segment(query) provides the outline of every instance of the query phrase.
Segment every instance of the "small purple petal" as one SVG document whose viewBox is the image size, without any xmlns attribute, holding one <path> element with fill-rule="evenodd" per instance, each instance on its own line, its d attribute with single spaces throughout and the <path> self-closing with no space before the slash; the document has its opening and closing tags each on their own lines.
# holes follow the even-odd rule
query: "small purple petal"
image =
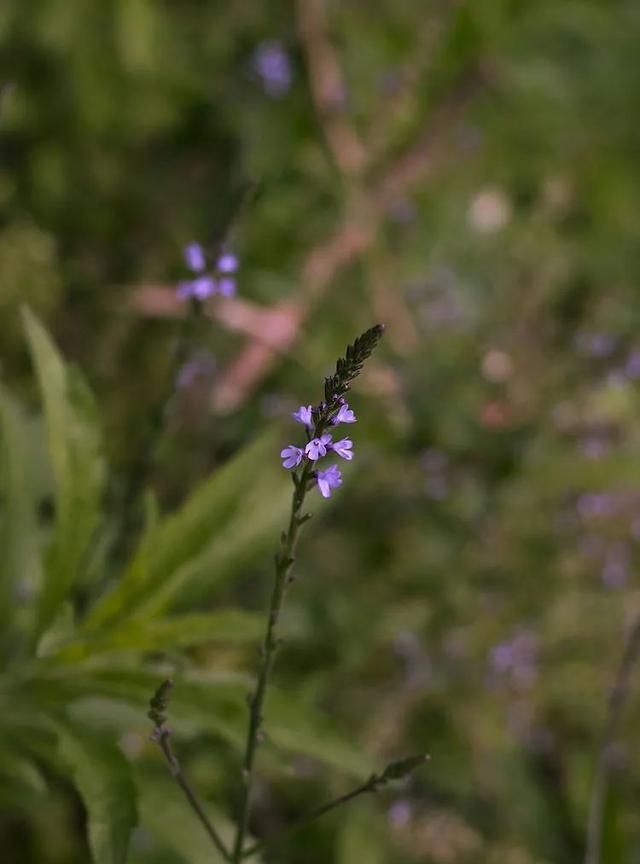
<svg viewBox="0 0 640 864">
<path fill-rule="evenodd" d="M 218 280 L 218 290 L 221 295 L 225 297 L 231 297 L 235 295 L 236 291 L 236 279 L 229 277 L 223 277 Z"/>
<path fill-rule="evenodd" d="M 356 418 L 355 413 L 351 410 L 346 402 L 341 407 L 331 422 L 333 425 L 337 425 L 341 423 L 345 423 L 347 424 L 356 422 Z"/>
<path fill-rule="evenodd" d="M 179 299 L 184 300 L 191 298 L 193 295 L 193 281 L 181 281 L 177 287 L 176 293 Z"/>
<path fill-rule="evenodd" d="M 305 452 L 309 459 L 315 461 L 326 455 L 326 444 L 319 438 L 314 438 L 305 446 Z"/>
<path fill-rule="evenodd" d="M 297 411 L 292 413 L 293 418 L 298 422 L 307 427 L 311 427 L 313 424 L 312 409 L 312 405 L 306 406 L 301 406 Z"/>
<path fill-rule="evenodd" d="M 192 283 L 192 296 L 193 296 L 200 300 L 204 300 L 216 292 L 216 283 L 211 277 L 205 276 L 196 278 Z"/>
<path fill-rule="evenodd" d="M 327 433 L 323 433 L 320 438 L 320 441 L 328 448 L 329 446 L 332 442 L 332 438 L 331 434 Z"/>
<path fill-rule="evenodd" d="M 238 268 L 238 261 L 237 256 L 232 253 L 227 252 L 222 254 L 221 254 L 217 261 L 216 268 L 218 272 L 227 274 L 236 272 Z"/>
<path fill-rule="evenodd" d="M 193 243 L 186 246 L 184 250 L 185 260 L 188 267 L 195 272 L 202 272 L 205 268 L 206 265 L 204 253 L 202 248 L 198 243 Z"/>
<path fill-rule="evenodd" d="M 342 476 L 340 471 L 336 465 L 332 465 L 326 470 L 317 472 L 317 482 L 319 490 L 324 498 L 328 498 L 331 496 L 332 490 L 338 488 L 342 482 Z"/>
<path fill-rule="evenodd" d="M 265 91 L 270 97 L 277 98 L 283 96 L 290 88 L 292 77 L 292 73 L 289 58 L 279 43 L 275 41 L 268 41 L 259 46 L 254 56 L 254 67 L 261 79 Z"/>
<path fill-rule="evenodd" d="M 281 451 L 280 455 L 283 460 L 283 467 L 290 469 L 298 466 L 303 458 L 303 450 L 293 445 L 290 445 Z"/>
<path fill-rule="evenodd" d="M 351 460 L 354 455 L 352 451 L 353 443 L 348 437 L 333 444 L 331 448 L 337 455 L 346 460 Z"/>
</svg>

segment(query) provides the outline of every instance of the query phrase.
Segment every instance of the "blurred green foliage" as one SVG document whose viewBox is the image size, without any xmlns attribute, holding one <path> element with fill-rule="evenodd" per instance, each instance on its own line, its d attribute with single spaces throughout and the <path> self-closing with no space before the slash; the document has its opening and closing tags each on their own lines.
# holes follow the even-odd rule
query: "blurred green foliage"
<svg viewBox="0 0 640 864">
<path fill-rule="evenodd" d="M 286 618 L 252 829 L 267 836 L 389 759 L 427 749 L 432 760 L 406 787 L 360 802 L 300 832 L 264 859 L 313 864 L 329 861 L 542 864 L 581 861 L 598 741 L 625 635 L 638 612 L 640 307 L 637 281 L 640 225 L 638 131 L 640 6 L 632 0 L 546 0 L 265 2 L 6 0 L 0 8 L 3 77 L 0 83 L 0 290 L 2 486 L 0 820 L 1 847 L 24 864 L 74 864 L 88 860 L 83 812 L 72 782 L 87 801 L 92 846 L 122 842 L 99 826 L 115 795 L 122 831 L 135 820 L 131 864 L 198 862 L 210 854 L 147 738 L 145 704 L 163 674 L 178 672 L 173 721 L 184 764 L 224 825 L 232 810 L 247 683 L 288 489 L 275 455 L 293 431 L 271 429 L 296 406 L 317 399 L 322 379 L 346 343 L 376 319 L 387 323 L 385 347 L 354 394 L 357 454 L 340 491 L 306 530 Z M 181 322 L 172 287 L 183 276 L 182 245 L 194 239 L 215 248 L 243 199 L 229 237 L 241 260 L 238 304 L 212 305 L 192 333 L 192 363 L 163 414 L 163 430 L 131 513 L 121 506 L 154 438 L 150 419 L 174 388 L 172 365 Z M 639 702 L 631 695 L 611 751 L 612 793 L 606 806 L 603 863 L 640 856 L 640 831 L 635 816 L 640 765 L 632 742 Z M 35 319 L 27 327 L 41 391 L 37 396 L 18 309 L 25 303 L 52 329 L 65 357 L 84 372 L 64 364 Z M 255 355 L 261 360 L 248 384 L 243 371 Z M 260 336 L 276 344 L 263 354 Z"/>
</svg>

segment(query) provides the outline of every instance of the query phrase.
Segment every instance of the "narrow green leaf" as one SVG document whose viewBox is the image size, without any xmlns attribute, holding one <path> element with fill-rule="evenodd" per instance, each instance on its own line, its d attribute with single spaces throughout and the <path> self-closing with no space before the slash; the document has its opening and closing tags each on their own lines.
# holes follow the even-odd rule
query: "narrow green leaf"
<svg viewBox="0 0 640 864">
<path fill-rule="evenodd" d="M 69 767 L 75 784 L 87 810 L 89 843 L 95 864 L 125 864 L 131 832 L 137 821 L 135 788 L 129 765 L 119 749 L 96 736 L 89 736 L 84 729 L 80 730 L 58 724 L 57 728 L 59 740 L 60 755 Z"/>
<path fill-rule="evenodd" d="M 37 806 L 37 802 L 43 798 L 47 790 L 46 782 L 40 771 L 32 760 L 11 750 L 4 743 L 0 747 L 0 801 L 4 807 L 9 808 L 21 807 L 26 809 Z"/>
<path fill-rule="evenodd" d="M 173 670 L 163 666 L 155 671 L 113 665 L 93 666 L 88 663 L 76 668 L 73 676 L 64 673 L 64 666 L 40 681 L 40 698 L 59 700 L 68 705 L 76 700 L 109 697 L 137 707 L 141 718 L 146 717 L 149 700 L 162 680 L 167 677 L 175 678 L 175 689 L 172 695 L 170 714 L 171 725 L 179 735 L 194 735 L 206 730 L 215 732 L 235 746 L 243 746 L 247 719 L 247 694 L 252 683 L 244 676 L 225 674 L 212 675 L 187 672 L 175 675 Z M 285 751 L 308 755 L 357 779 L 370 775 L 373 765 L 335 726 L 331 719 L 296 696 L 270 687 L 265 713 L 265 731 L 268 744 Z"/>
<path fill-rule="evenodd" d="M 277 448 L 272 434 L 260 438 L 219 470 L 200 487 L 177 513 L 166 518 L 158 525 L 150 525 L 132 562 L 118 585 L 95 606 L 85 622 L 85 630 L 94 631 L 113 621 L 152 616 L 162 609 L 168 608 L 186 588 L 196 582 L 200 582 L 208 593 L 240 565 L 255 554 L 261 543 L 271 540 L 274 527 L 284 516 L 289 495 L 286 476 L 273 456 Z"/>
<path fill-rule="evenodd" d="M 264 616 L 240 610 L 227 609 L 208 613 L 194 613 L 125 624 L 105 633 L 89 634 L 82 641 L 70 641 L 55 654 L 58 661 L 77 662 L 98 654 L 111 654 L 119 652 L 164 652 L 208 642 L 244 642 L 258 639 L 264 627 Z"/>
<path fill-rule="evenodd" d="M 600 858 L 601 864 L 622 864 L 629 861 L 629 850 L 625 841 L 621 823 L 621 797 L 613 782 L 609 782 L 605 794 L 606 795 L 603 816 Z"/>
<path fill-rule="evenodd" d="M 55 483 L 55 527 L 46 560 L 46 573 L 39 596 L 35 640 L 53 620 L 74 581 L 78 576 L 97 522 L 104 478 L 104 464 L 101 455 L 95 408 L 92 397 L 79 373 L 65 366 L 57 350 L 43 327 L 29 311 L 25 309 L 23 318 L 44 404 L 49 452 Z"/>
<path fill-rule="evenodd" d="M 31 459 L 27 426 L 18 404 L 0 387 L 0 475 L 2 482 L 4 503 L 0 525 L 0 544 L 3 552 L 0 558 L 0 630 L 3 642 L 10 634 L 10 629 L 16 618 L 12 613 L 14 591 L 18 588 L 34 589 L 41 581 L 41 564 L 38 552 L 38 539 L 35 509 L 28 478 Z"/>
<path fill-rule="evenodd" d="M 57 614 L 52 623 L 44 633 L 40 639 L 36 648 L 36 656 L 43 657 L 55 654 L 61 646 L 72 640 L 75 633 L 74 612 L 72 605 L 68 602 L 64 602 Z"/>
</svg>

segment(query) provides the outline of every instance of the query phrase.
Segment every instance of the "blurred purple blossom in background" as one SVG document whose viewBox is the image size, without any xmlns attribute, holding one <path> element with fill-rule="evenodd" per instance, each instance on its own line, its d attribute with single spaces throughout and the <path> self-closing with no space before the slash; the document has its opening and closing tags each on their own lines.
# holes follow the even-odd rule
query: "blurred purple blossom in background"
<svg viewBox="0 0 640 864">
<path fill-rule="evenodd" d="M 272 98 L 279 98 L 283 96 L 289 91 L 292 80 L 292 72 L 289 57 L 279 42 L 275 40 L 270 40 L 262 43 L 257 49 L 253 57 L 253 67 L 260 79 L 265 93 Z"/>
<path fill-rule="evenodd" d="M 489 663 L 490 671 L 494 680 L 501 679 L 520 689 L 527 689 L 534 683 L 537 676 L 537 640 L 535 634 L 526 629 L 519 629 L 511 639 L 499 643 L 492 648 L 489 654 Z"/>
<path fill-rule="evenodd" d="M 578 352 L 583 355 L 595 358 L 603 358 L 612 354 L 616 346 L 616 341 L 613 336 L 605 332 L 592 332 L 582 331 L 577 334 L 575 342 Z"/>
<path fill-rule="evenodd" d="M 628 378 L 635 379 L 640 378 L 640 349 L 636 348 L 631 350 L 627 358 L 625 369 L 626 374 Z"/>
<path fill-rule="evenodd" d="M 227 250 L 223 250 L 216 259 L 212 268 L 214 276 L 205 272 L 207 265 L 205 252 L 200 244 L 194 242 L 187 245 L 184 250 L 184 257 L 188 268 L 195 274 L 195 278 L 188 280 L 183 280 L 178 284 L 177 293 L 178 297 L 183 300 L 192 299 L 203 301 L 217 293 L 225 297 L 234 296 L 236 291 L 236 281 L 232 274 L 238 270 L 238 260 L 236 255 Z"/>
<path fill-rule="evenodd" d="M 388 818 L 390 823 L 394 828 L 399 829 L 407 826 L 411 820 L 413 815 L 413 808 L 411 802 L 406 799 L 398 799 L 391 804 L 388 811 Z"/>
<path fill-rule="evenodd" d="M 604 586 L 609 589 L 622 589 L 627 585 L 631 558 L 629 546 L 623 542 L 617 542 L 612 545 L 608 551 L 604 565 L 601 574 L 601 579 Z"/>
<path fill-rule="evenodd" d="M 209 351 L 203 350 L 198 352 L 179 368 L 176 378 L 176 389 L 184 389 L 190 387 L 198 378 L 210 378 L 216 370 L 216 363 L 215 358 Z"/>
</svg>

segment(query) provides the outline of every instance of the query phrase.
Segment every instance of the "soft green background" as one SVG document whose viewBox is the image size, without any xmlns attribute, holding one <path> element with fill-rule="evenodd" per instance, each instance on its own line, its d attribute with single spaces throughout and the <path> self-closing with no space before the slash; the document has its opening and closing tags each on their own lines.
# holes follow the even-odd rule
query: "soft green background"
<svg viewBox="0 0 640 864">
<path fill-rule="evenodd" d="M 100 864 L 124 861 L 127 827 L 135 822 L 128 864 L 197 864 L 216 860 L 150 743 L 144 703 L 167 670 L 178 678 L 172 714 L 182 761 L 224 826 L 234 800 L 247 687 L 289 485 L 276 453 L 299 434 L 288 412 L 320 397 L 322 379 L 348 341 L 377 320 L 387 323 L 387 338 L 353 393 L 355 458 L 330 503 L 314 495 L 287 610 L 252 825 L 258 835 L 270 834 L 396 757 L 427 749 L 432 759 L 410 782 L 331 816 L 264 857 L 289 864 L 567 864 L 581 860 L 598 740 L 626 633 L 640 607 L 636 568 L 640 538 L 640 123 L 640 5 L 634 0 L 433 0 L 235 1 L 189 0 L 5 0 L 0 5 L 0 324 L 2 388 L 2 556 L 0 726 L 0 849 L 11 864 L 84 864 L 89 858 L 81 793 L 92 809 L 91 843 Z M 182 308 L 172 300 L 186 241 L 214 247 L 232 221 L 231 240 L 241 259 L 238 304 L 213 303 L 190 335 L 191 381 L 158 412 L 175 379 L 172 365 Z M 638 703 L 631 693 L 612 751 L 612 794 L 607 807 L 603 863 L 640 861 Z M 94 397 L 61 365 L 35 319 L 27 326 L 47 396 L 37 390 L 19 307 L 26 303 L 45 325 L 65 358 L 80 367 Z M 273 42 L 288 55 L 292 86 L 275 94 L 263 86 L 255 53 Z M 123 527 L 122 503 L 141 474 L 155 495 L 139 500 Z M 158 416 L 164 423 L 151 472 L 140 472 Z M 266 338 L 276 347 L 258 359 L 249 382 L 238 373 Z M 47 403 L 49 448 L 45 448 L 42 408 Z"/>
</svg>

